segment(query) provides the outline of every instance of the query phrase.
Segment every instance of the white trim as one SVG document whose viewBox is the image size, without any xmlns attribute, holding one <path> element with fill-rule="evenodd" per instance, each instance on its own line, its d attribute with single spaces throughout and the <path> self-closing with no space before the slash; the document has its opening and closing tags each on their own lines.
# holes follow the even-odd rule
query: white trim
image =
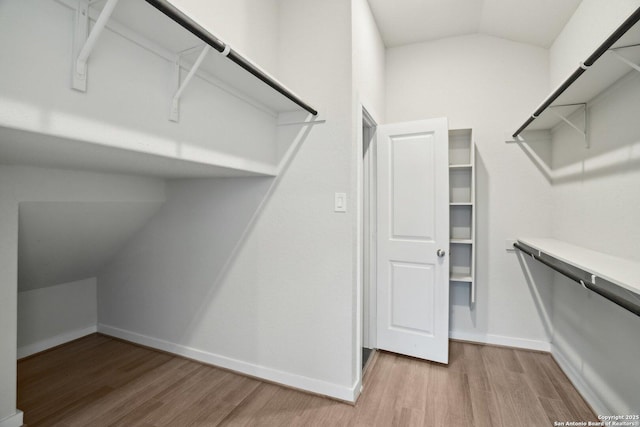
<svg viewBox="0 0 640 427">
<path fill-rule="evenodd" d="M 110 336 L 185 357 L 191 359 L 269 381 L 291 387 L 349 402 L 354 402 L 359 390 L 357 380 L 352 386 L 348 387 L 271 368 L 239 360 L 156 338 L 103 324 L 98 324 L 98 332 Z"/>
<path fill-rule="evenodd" d="M 97 325 L 93 325 L 86 328 L 69 331 L 28 345 L 17 348 L 17 358 L 20 359 L 43 351 L 74 340 L 97 332 Z M 0 427 L 3 427 L 1 423 Z"/>
<path fill-rule="evenodd" d="M 563 354 L 559 347 L 551 344 L 551 355 L 569 379 L 573 385 L 581 395 L 598 415 L 612 415 L 613 413 L 607 406 L 598 396 L 594 389 L 590 387 L 588 383 L 584 381 L 583 377 Z"/>
<path fill-rule="evenodd" d="M 15 414 L 11 415 L 0 420 L 0 427 L 21 427 L 23 424 L 23 412 L 19 410 L 16 410 Z"/>
<path fill-rule="evenodd" d="M 362 375 L 359 375 L 354 384 L 352 387 L 353 393 L 353 398 L 354 399 L 347 401 L 355 404 L 356 402 L 363 390 Z"/>
<path fill-rule="evenodd" d="M 450 331 L 449 336 L 453 339 L 478 343 L 496 345 L 540 351 L 551 352 L 551 345 L 549 342 L 537 340 L 489 334 L 472 333 L 460 331 Z"/>
</svg>

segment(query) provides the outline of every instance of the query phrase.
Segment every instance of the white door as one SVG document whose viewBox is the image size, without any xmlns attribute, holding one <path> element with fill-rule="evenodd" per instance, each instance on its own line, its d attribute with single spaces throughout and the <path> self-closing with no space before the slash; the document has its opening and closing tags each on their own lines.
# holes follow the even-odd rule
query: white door
<svg viewBox="0 0 640 427">
<path fill-rule="evenodd" d="M 448 126 L 445 118 L 378 126 L 377 131 L 377 199 L 378 203 L 377 238 L 377 348 L 442 363 L 448 363 L 449 283 L 449 217 Z"/>
</svg>

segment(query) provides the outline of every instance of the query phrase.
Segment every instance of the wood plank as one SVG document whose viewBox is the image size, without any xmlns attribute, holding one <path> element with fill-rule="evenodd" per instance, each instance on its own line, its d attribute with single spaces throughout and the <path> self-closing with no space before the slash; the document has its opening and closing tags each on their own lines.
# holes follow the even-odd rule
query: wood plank
<svg viewBox="0 0 640 427">
<path fill-rule="evenodd" d="M 471 392 L 472 416 L 474 427 L 499 427 L 503 426 L 501 414 L 500 415 L 499 403 L 494 392 L 488 391 L 476 390 Z"/>
<path fill-rule="evenodd" d="M 465 366 L 465 371 L 467 375 L 472 392 L 479 391 L 491 392 L 492 389 L 487 369 L 484 362 L 481 351 L 482 346 L 468 344 L 464 346 L 463 350 Z"/>
<path fill-rule="evenodd" d="M 30 427 L 53 424 L 65 427 L 87 426 L 132 426 L 155 427 L 182 425 L 265 426 L 279 425 L 296 426 L 322 425 L 341 426 L 447 426 L 504 427 L 514 425 L 547 425 L 558 420 L 597 420 L 592 411 L 548 354 L 464 343 L 452 344 L 452 365 L 448 366 L 380 351 L 366 378 L 363 392 L 355 406 L 264 382 L 190 360 L 100 336 L 91 336 L 18 363 L 19 379 L 19 408 L 25 410 L 25 421 Z"/>
<path fill-rule="evenodd" d="M 574 420 L 573 416 L 561 400 L 549 399 L 550 398 L 538 397 L 539 400 L 546 414 L 549 425 L 554 425 L 555 422 L 562 422 Z"/>
<path fill-rule="evenodd" d="M 549 362 L 538 356 L 539 354 L 523 351 L 517 351 L 516 356 L 524 370 L 526 380 L 538 397 L 542 397 L 559 400 L 560 398 L 553 383 L 542 366 L 542 363 Z"/>
<path fill-rule="evenodd" d="M 189 371 L 182 369 L 185 365 L 190 366 L 192 371 L 201 365 L 178 358 L 174 358 L 153 371 L 148 372 L 141 377 L 103 399 L 86 406 L 72 416 L 67 417 L 64 421 L 67 426 L 80 427 L 90 425 L 96 425 L 100 419 L 107 420 L 116 420 L 121 417 L 125 417 L 129 412 L 136 411 L 148 401 L 156 402 L 157 400 L 149 397 L 171 387 L 186 375 Z"/>
</svg>

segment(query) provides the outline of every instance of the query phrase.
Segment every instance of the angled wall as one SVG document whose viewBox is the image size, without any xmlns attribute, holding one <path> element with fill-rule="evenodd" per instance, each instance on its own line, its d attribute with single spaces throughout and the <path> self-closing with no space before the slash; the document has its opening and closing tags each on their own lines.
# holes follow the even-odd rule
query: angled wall
<svg viewBox="0 0 640 427">
<path fill-rule="evenodd" d="M 333 213 L 334 192 L 355 193 L 356 151 L 352 126 L 351 3 L 338 0 L 323 1 L 295 0 L 279 2 L 279 25 L 273 28 L 278 39 L 277 70 L 269 70 L 295 91 L 305 95 L 327 122 L 310 128 L 292 126 L 277 131 L 283 147 L 291 147 L 291 157 L 282 156 L 281 171 L 276 179 L 255 178 L 218 180 L 176 181 L 170 184 L 166 204 L 159 213 L 98 277 L 99 327 L 104 332 L 179 353 L 253 375 L 346 400 L 354 400 L 358 391 L 355 367 L 355 244 L 356 220 L 355 201 L 348 199 L 348 213 Z M 215 15 L 216 10 L 206 8 L 201 12 Z"/>
<path fill-rule="evenodd" d="M 72 202 L 91 203 L 114 202 L 137 203 L 141 202 L 160 203 L 164 200 L 164 181 L 157 179 L 128 176 L 14 166 L 0 166 L 0 342 L 4 344 L 0 346 L 0 420 L 16 413 L 16 376 L 18 300 L 18 252 L 19 230 L 19 204 L 23 202 Z M 37 327 L 32 329 L 30 333 L 33 338 L 21 337 L 21 343 L 33 342 L 45 340 L 54 334 L 64 333 L 67 326 L 53 331 L 45 331 Z"/>
</svg>

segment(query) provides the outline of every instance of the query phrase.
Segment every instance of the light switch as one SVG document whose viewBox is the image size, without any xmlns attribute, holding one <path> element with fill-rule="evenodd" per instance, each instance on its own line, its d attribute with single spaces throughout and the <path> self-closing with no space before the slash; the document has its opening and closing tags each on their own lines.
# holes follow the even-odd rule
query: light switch
<svg viewBox="0 0 640 427">
<path fill-rule="evenodd" d="M 347 211 L 347 207 L 346 205 L 347 201 L 346 197 L 346 193 L 335 193 L 334 211 L 337 212 L 345 212 Z"/>
</svg>

